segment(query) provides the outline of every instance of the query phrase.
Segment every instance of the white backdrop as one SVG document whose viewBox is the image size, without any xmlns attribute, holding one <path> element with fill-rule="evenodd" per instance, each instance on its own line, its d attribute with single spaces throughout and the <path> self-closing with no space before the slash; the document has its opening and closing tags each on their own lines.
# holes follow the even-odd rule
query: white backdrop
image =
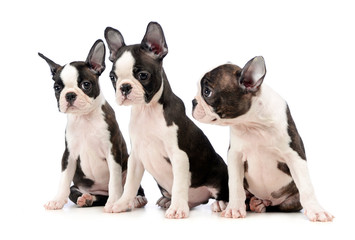
<svg viewBox="0 0 355 240">
<path fill-rule="evenodd" d="M 354 25 L 355 21 L 354 8 L 350 1 L 189 1 L 100 1 L 8 1 L 2 4 L 0 11 L 1 36 L 0 41 L 1 91 L 0 98 L 1 114 L 0 134 L 1 138 L 0 215 L 5 224 L 0 225 L 0 235 L 6 235 L 7 239 L 17 237 L 36 238 L 113 237 L 127 236 L 158 238 L 174 237 L 179 238 L 190 235 L 207 238 L 242 237 L 298 238 L 310 235 L 319 238 L 335 237 L 339 234 L 355 237 L 348 225 L 355 213 L 352 203 L 354 197 L 354 102 L 354 63 L 355 46 Z M 191 101 L 196 93 L 198 80 L 205 72 L 218 65 L 230 61 L 241 66 L 254 56 L 261 55 L 266 59 L 267 74 L 264 82 L 276 90 L 287 100 L 299 131 L 305 143 L 311 177 L 318 197 L 322 205 L 337 217 L 333 223 L 311 223 L 300 214 L 249 214 L 245 220 L 229 220 L 210 213 L 208 205 L 193 210 L 189 219 L 180 221 L 165 220 L 162 211 L 153 205 L 159 196 L 159 191 L 149 174 L 144 174 L 143 185 L 150 204 L 144 209 L 120 215 L 104 214 L 101 208 L 79 209 L 70 204 L 62 211 L 45 212 L 42 205 L 53 197 L 56 192 L 60 174 L 60 163 L 64 147 L 64 135 L 66 116 L 58 111 L 52 88 L 53 84 L 48 66 L 36 53 L 40 52 L 61 65 L 76 60 L 85 60 L 92 45 L 98 38 L 104 39 L 104 28 L 111 26 L 121 31 L 127 44 L 140 43 L 149 21 L 157 21 L 162 25 L 170 52 L 164 60 L 165 71 L 175 93 L 185 102 L 187 113 L 191 117 Z M 108 76 L 112 63 L 106 59 L 107 68 L 101 77 L 101 87 L 107 99 L 114 108 L 122 131 L 128 144 L 129 107 L 118 107 L 114 100 L 114 91 Z M 229 139 L 228 128 L 197 123 L 204 131 L 220 154 L 225 160 Z"/>
</svg>

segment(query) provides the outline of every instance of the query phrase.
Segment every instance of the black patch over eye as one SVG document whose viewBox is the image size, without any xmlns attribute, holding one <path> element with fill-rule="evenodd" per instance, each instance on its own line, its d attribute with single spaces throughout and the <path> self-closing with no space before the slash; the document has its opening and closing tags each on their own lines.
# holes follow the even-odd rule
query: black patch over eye
<svg viewBox="0 0 355 240">
<path fill-rule="evenodd" d="M 139 72 L 137 76 L 138 78 L 138 80 L 143 81 L 148 80 L 150 77 L 150 73 L 149 73 L 145 71 L 140 71 L 142 72 Z"/>
<path fill-rule="evenodd" d="M 91 82 L 90 82 L 86 80 L 84 80 L 81 84 L 81 88 L 86 91 L 89 91 L 90 90 L 92 86 Z"/>
<path fill-rule="evenodd" d="M 58 85 L 60 84 L 56 84 L 55 83 L 54 88 L 55 93 L 59 93 L 62 89 L 62 86 Z"/>
</svg>

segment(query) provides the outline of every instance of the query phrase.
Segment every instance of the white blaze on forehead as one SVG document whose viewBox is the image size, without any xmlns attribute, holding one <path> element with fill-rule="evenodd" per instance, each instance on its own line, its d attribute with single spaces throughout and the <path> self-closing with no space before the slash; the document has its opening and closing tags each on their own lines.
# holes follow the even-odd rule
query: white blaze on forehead
<svg viewBox="0 0 355 240">
<path fill-rule="evenodd" d="M 77 81 L 79 74 L 77 69 L 69 64 L 63 68 L 63 69 L 60 75 L 61 78 L 66 88 L 67 87 L 72 88 L 76 86 L 77 86 Z"/>
<path fill-rule="evenodd" d="M 116 62 L 115 65 L 115 73 L 117 76 L 118 80 L 124 80 L 122 79 L 132 78 L 133 69 L 134 63 L 135 65 L 135 60 L 132 55 L 131 52 L 127 51 L 126 50 Z"/>
</svg>

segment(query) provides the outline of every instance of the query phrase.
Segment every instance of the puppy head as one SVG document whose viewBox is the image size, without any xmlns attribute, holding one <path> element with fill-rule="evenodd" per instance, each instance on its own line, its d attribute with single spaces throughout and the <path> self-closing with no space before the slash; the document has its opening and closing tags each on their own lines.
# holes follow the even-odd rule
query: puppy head
<svg viewBox="0 0 355 240">
<path fill-rule="evenodd" d="M 119 105 L 148 104 L 153 103 L 158 101 L 162 93 L 163 87 L 163 76 L 162 61 L 168 52 L 168 48 L 165 39 L 163 31 L 159 23 L 151 22 L 148 26 L 144 37 L 141 44 L 126 46 L 122 34 L 117 30 L 110 27 L 106 28 L 105 32 L 105 36 L 110 52 L 109 60 L 113 62 L 113 66 L 110 77 L 116 92 L 116 100 Z"/>
<path fill-rule="evenodd" d="M 55 94 L 58 104 L 59 111 L 64 113 L 83 114 L 87 114 L 97 107 L 97 98 L 100 94 L 100 89 L 98 80 L 105 67 L 104 58 L 105 60 L 105 47 L 102 40 L 97 40 L 91 49 L 85 62 L 77 61 L 79 62 L 73 62 L 63 66 L 62 67 L 40 53 L 39 54 L 48 64 L 50 67 L 54 82 L 54 88 Z"/>
<path fill-rule="evenodd" d="M 234 119 L 248 112 L 251 106 L 253 96 L 257 95 L 266 73 L 265 63 L 263 57 L 259 56 L 252 59 L 245 65 L 243 69 L 235 65 L 229 64 L 222 65 L 205 74 L 200 82 L 198 92 L 193 102 L 193 117 L 200 122 L 224 125 L 228 123 L 230 119 Z"/>
</svg>

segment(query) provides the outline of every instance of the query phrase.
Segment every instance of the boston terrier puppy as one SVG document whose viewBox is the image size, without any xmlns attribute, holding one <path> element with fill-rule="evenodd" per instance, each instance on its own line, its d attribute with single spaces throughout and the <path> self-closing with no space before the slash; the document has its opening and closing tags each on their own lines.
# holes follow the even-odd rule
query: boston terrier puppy
<svg viewBox="0 0 355 240">
<path fill-rule="evenodd" d="M 283 211 L 288 212 L 304 210 L 305 215 L 312 221 L 331 221 L 334 217 L 322 208 L 316 199 L 308 172 L 304 145 L 293 120 L 287 103 L 275 92 L 267 86 L 262 85 L 266 70 L 263 57 L 254 57 L 242 69 L 236 65 L 228 64 L 222 65 L 205 74 L 200 82 L 198 93 L 193 102 L 193 116 L 199 122 L 230 126 L 230 147 L 228 151 L 229 191 L 230 200 L 226 210 L 222 212 L 222 216 L 233 218 L 242 218 L 246 216 L 246 203 L 251 211 L 259 212 L 272 211 Z"/>
<path fill-rule="evenodd" d="M 114 205 L 111 212 L 122 212 L 134 207 L 133 200 L 142 178 L 144 171 L 147 170 L 156 180 L 163 196 L 156 203 L 163 208 L 168 208 L 165 214 L 166 218 L 188 218 L 190 208 L 208 202 L 210 197 L 218 200 L 212 204 L 213 211 L 221 211 L 225 209 L 228 198 L 228 171 L 225 162 L 215 151 L 204 133 L 186 116 L 185 107 L 181 99 L 174 94 L 170 86 L 162 65 L 163 59 L 169 52 L 161 26 L 157 23 L 151 22 L 148 26 L 141 44 L 131 45 L 126 46 L 120 32 L 109 27 L 105 31 L 105 35 L 110 51 L 109 59 L 114 63 L 110 76 L 116 92 L 116 100 L 119 105 L 131 105 L 131 116 L 129 128 L 132 148 L 128 163 L 127 179 L 122 197 Z"/>
<path fill-rule="evenodd" d="M 81 61 L 73 62 L 63 66 L 57 64 L 40 53 L 39 54 L 49 65 L 53 77 L 55 94 L 58 104 L 59 111 L 67 114 L 67 124 L 65 138 L 65 150 L 62 159 L 62 171 L 60 183 L 57 194 L 53 200 L 43 206 L 49 210 L 62 209 L 68 198 L 80 207 L 89 206 L 104 206 L 109 209 L 121 197 L 126 173 L 128 154 L 126 144 L 117 124 L 114 111 L 106 101 L 99 87 L 99 77 L 105 68 L 105 46 L 102 40 L 97 40 L 92 47 L 85 62 Z M 147 202 L 144 196 L 144 190 L 140 188 L 134 203 L 136 207 L 144 206 Z M 72 180 L 74 185 L 70 187 Z"/>
</svg>

